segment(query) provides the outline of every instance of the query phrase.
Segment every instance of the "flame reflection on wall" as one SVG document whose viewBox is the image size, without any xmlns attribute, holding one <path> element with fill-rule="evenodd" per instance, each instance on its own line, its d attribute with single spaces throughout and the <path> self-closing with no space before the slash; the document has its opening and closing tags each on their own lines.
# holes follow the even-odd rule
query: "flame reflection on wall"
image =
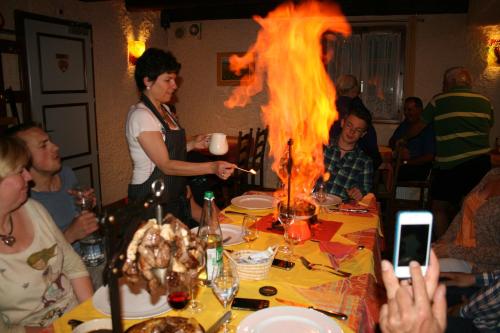
<svg viewBox="0 0 500 333">
<path fill-rule="evenodd" d="M 335 89 L 325 70 L 322 58 L 321 36 L 329 30 L 347 35 L 352 30 L 336 5 L 310 1 L 297 5 L 288 3 L 280 6 L 265 17 L 253 17 L 261 27 L 256 41 L 242 57 L 234 56 L 230 58 L 231 69 L 236 73 L 254 63 L 254 71 L 242 79 L 242 84 L 235 89 L 224 105 L 229 108 L 243 107 L 250 101 L 251 97 L 262 90 L 266 81 L 268 94 L 268 104 L 261 107 L 264 121 L 269 128 L 270 155 L 274 158 L 272 168 L 286 185 L 287 174 L 281 162 L 286 158 L 287 141 L 291 138 L 293 142 L 292 198 L 301 193 L 310 193 L 316 180 L 324 173 L 322 145 L 328 142 L 329 128 L 337 117 L 335 106 Z"/>
</svg>

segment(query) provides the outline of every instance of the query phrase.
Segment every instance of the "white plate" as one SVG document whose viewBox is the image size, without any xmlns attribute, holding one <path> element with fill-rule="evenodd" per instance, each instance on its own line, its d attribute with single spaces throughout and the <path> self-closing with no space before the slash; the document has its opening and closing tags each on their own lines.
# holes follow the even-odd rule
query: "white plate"
<svg viewBox="0 0 500 333">
<path fill-rule="evenodd" d="M 286 306 L 273 307 L 257 311 L 244 318 L 237 327 L 237 333 L 262 333 L 275 332 L 298 333 L 308 332 L 309 333 L 341 333 L 343 332 L 339 325 L 331 318 L 314 310 L 305 308 Z"/>
<path fill-rule="evenodd" d="M 151 304 L 151 296 L 147 291 L 143 289 L 137 294 L 133 293 L 125 283 L 120 286 L 120 290 L 122 309 L 122 315 L 124 319 L 137 319 L 153 317 L 169 311 L 171 308 L 167 302 L 166 295 L 160 297 L 156 304 Z M 111 315 L 111 312 L 109 298 L 109 291 L 107 286 L 101 286 L 95 293 L 92 299 L 93 305 L 97 310 L 106 315 Z"/>
<path fill-rule="evenodd" d="M 86 333 L 101 329 L 105 329 L 112 330 L 112 323 L 111 319 L 107 318 L 105 319 L 95 319 L 88 321 L 85 322 L 77 326 L 72 332 L 73 333 Z"/>
<path fill-rule="evenodd" d="M 251 210 L 269 209 L 274 207 L 274 197 L 266 195 L 244 195 L 236 197 L 231 200 L 231 204 L 240 208 Z"/>
<path fill-rule="evenodd" d="M 239 226 L 228 224 L 220 224 L 221 229 L 223 237 L 224 240 L 228 237 L 232 237 L 222 245 L 226 246 L 235 245 L 243 243 L 244 241 L 241 234 L 241 227 Z M 197 233 L 199 227 L 191 228 L 191 232 L 196 233 Z"/>
<path fill-rule="evenodd" d="M 313 193 L 312 196 L 315 200 L 317 204 L 324 207 L 324 206 L 328 206 L 337 205 L 342 203 L 342 198 L 338 196 L 330 194 L 325 194 L 325 199 L 324 201 L 320 203 L 317 198 L 317 193 Z"/>
</svg>

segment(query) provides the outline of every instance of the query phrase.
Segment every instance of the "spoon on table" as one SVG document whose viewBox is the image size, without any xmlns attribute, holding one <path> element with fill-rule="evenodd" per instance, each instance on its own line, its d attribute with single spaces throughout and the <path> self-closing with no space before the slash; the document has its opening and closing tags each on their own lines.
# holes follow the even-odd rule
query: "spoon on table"
<svg viewBox="0 0 500 333">
<path fill-rule="evenodd" d="M 254 174 L 258 173 L 253 169 L 247 170 L 236 166 L 235 168 L 242 171 L 256 175 Z"/>
</svg>

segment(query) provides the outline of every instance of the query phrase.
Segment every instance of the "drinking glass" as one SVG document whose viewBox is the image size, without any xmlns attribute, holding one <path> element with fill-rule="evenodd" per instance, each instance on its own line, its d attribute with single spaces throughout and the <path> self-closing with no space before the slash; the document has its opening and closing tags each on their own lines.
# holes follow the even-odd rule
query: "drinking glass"
<svg viewBox="0 0 500 333">
<path fill-rule="evenodd" d="M 168 271 L 165 282 L 167 293 L 167 300 L 170 306 L 174 309 L 178 310 L 182 309 L 186 307 L 190 299 L 190 290 L 191 276 L 187 271 L 183 272 Z"/>
<path fill-rule="evenodd" d="M 82 260 L 86 266 L 91 267 L 98 266 L 105 261 L 104 240 L 98 230 L 93 233 L 89 235 L 84 238 L 79 240 L 80 249 L 80 253 Z"/>
<path fill-rule="evenodd" d="M 233 263 L 229 261 L 224 261 L 222 269 L 213 271 L 215 278 L 213 279 L 211 284 L 212 290 L 218 299 L 222 304 L 224 308 L 224 313 L 229 308 L 238 290 L 239 286 L 239 280 L 237 272 L 237 269 Z M 226 333 L 234 332 L 234 328 L 229 323 L 231 319 L 230 317 L 224 324 L 223 332 Z"/>
<path fill-rule="evenodd" d="M 92 211 L 95 204 L 95 194 L 92 188 L 85 186 L 77 186 L 72 189 L 69 192 L 74 198 L 76 206 L 79 208 L 80 212 L 87 210 L 88 211 Z"/>
<path fill-rule="evenodd" d="M 285 245 L 280 246 L 279 251 L 285 255 L 291 255 L 291 249 L 289 245 L 288 238 L 288 230 L 290 225 L 295 219 L 295 211 L 294 207 L 289 207 L 283 202 L 277 205 L 279 210 L 278 213 L 278 218 L 279 222 L 283 225 L 284 231 L 284 235 Z"/>
<path fill-rule="evenodd" d="M 94 267 L 99 265 L 105 261 L 104 238 L 99 230 L 98 230 L 79 240 L 80 254 L 85 265 L 89 267 Z M 74 201 L 80 212 L 81 213 L 85 211 L 91 212 L 94 208 L 96 200 L 94 190 L 87 186 L 79 185 L 68 191 L 74 197 Z"/>
<path fill-rule="evenodd" d="M 205 268 L 206 257 L 204 252 L 203 255 L 199 256 L 198 260 L 199 264 L 197 268 L 189 270 L 190 278 L 189 288 L 190 294 L 190 300 L 188 304 L 188 309 L 190 313 L 197 313 L 203 311 L 203 305 L 200 301 L 195 299 L 195 293 L 198 285 L 199 279 L 199 275 Z"/>
<path fill-rule="evenodd" d="M 256 222 L 258 221 L 258 217 L 251 215 L 245 215 L 243 219 L 242 226 L 242 238 L 248 243 L 255 241 L 258 237 L 259 235 L 259 231 L 256 227 Z"/>
<path fill-rule="evenodd" d="M 294 246 L 298 244 L 302 241 L 303 233 L 301 224 L 305 222 L 304 221 L 300 221 L 296 219 L 294 219 L 289 225 L 286 231 L 286 235 L 285 240 L 287 243 L 290 250 L 289 255 L 292 259 L 294 256 Z"/>
<path fill-rule="evenodd" d="M 326 198 L 325 185 L 323 181 L 319 181 L 316 187 L 315 195 L 314 195 L 318 203 L 321 204 L 325 202 L 326 200 Z"/>
</svg>

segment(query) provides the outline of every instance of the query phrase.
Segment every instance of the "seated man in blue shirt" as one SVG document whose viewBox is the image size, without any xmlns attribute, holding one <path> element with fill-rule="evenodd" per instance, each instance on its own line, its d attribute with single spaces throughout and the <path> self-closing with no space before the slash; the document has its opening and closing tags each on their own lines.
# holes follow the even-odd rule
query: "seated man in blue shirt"
<svg viewBox="0 0 500 333">
<path fill-rule="evenodd" d="M 351 198 L 358 201 L 371 190 L 373 178 L 373 164 L 372 160 L 359 146 L 358 142 L 366 133 L 371 123 L 371 115 L 366 109 L 353 106 L 348 113 L 347 117 L 341 120 L 341 131 L 339 136 L 335 137 L 326 149 L 324 155 L 325 169 L 331 175 L 325 184 L 325 189 L 328 193 L 336 195 L 345 200 Z"/>
<path fill-rule="evenodd" d="M 99 228 L 96 216 L 93 212 L 84 211 L 80 215 L 74 202 L 74 198 L 67 191 L 77 186 L 77 180 L 73 171 L 69 167 L 62 166 L 59 154 L 59 147 L 51 141 L 47 133 L 42 129 L 33 124 L 24 124 L 9 129 L 7 134 L 16 136 L 25 142 L 31 154 L 31 163 L 30 171 L 34 185 L 31 189 L 31 197 L 39 202 L 48 210 L 56 224 L 63 233 L 67 241 L 78 248 L 77 241 L 84 238 Z"/>
</svg>

